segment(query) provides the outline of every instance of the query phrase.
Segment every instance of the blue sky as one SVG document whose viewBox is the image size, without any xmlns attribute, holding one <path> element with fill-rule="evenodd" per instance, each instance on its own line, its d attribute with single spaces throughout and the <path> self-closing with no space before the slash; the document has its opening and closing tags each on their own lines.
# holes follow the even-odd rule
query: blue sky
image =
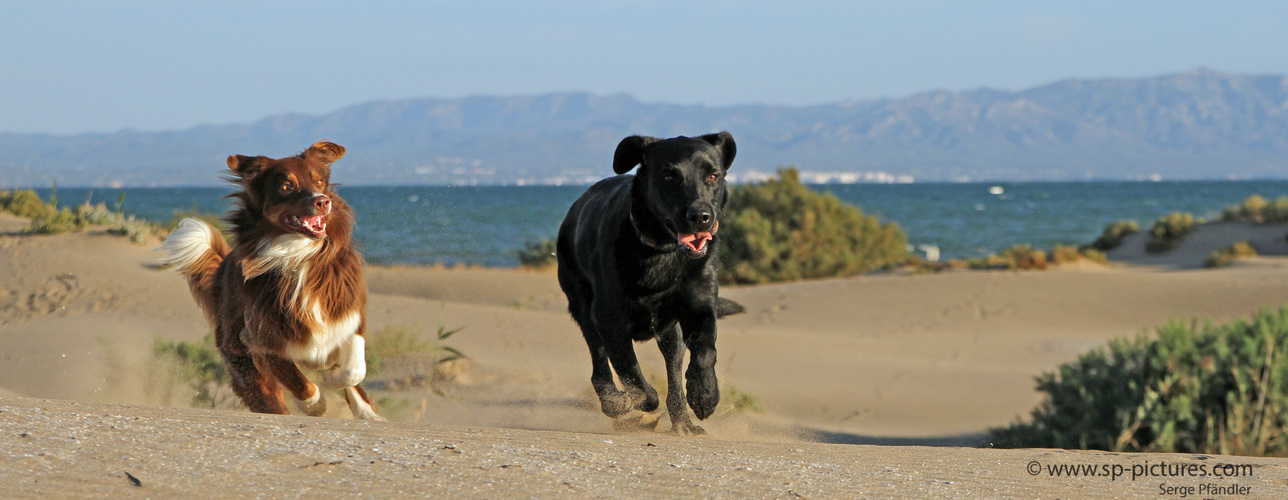
<svg viewBox="0 0 1288 500">
<path fill-rule="evenodd" d="M 658 1 L 426 1 L 422 2 L 62 1 L 0 1 L 0 132 L 67 134 L 121 130 L 178 130 L 202 124 L 242 123 L 281 113 L 323 114 L 368 100 L 479 95 L 526 95 L 566 91 L 630 94 L 644 101 L 713 105 L 748 103 L 802 105 L 906 95 L 933 89 L 965 90 L 983 87 L 1017 90 L 1068 78 L 1127 78 L 1188 71 L 1200 67 L 1243 74 L 1288 74 L 1288 2 L 1095 1 Z"/>
</svg>

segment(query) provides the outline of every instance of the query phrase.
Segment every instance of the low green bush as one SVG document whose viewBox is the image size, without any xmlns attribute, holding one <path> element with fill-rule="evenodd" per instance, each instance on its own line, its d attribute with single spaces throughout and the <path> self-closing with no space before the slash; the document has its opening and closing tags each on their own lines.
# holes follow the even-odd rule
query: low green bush
<svg viewBox="0 0 1288 500">
<path fill-rule="evenodd" d="M 230 378 L 214 343 L 213 335 L 208 334 L 197 342 L 180 341 L 176 342 L 158 338 L 154 340 L 152 353 L 155 360 L 159 362 L 163 377 L 178 382 L 192 391 L 193 395 L 190 403 L 191 407 L 208 408 L 215 408 L 231 398 Z"/>
<path fill-rule="evenodd" d="M 1212 252 L 1205 260 L 1204 267 L 1209 268 L 1214 268 L 1227 266 L 1236 259 L 1256 256 L 1257 252 L 1250 242 L 1246 241 L 1237 242 L 1225 248 Z"/>
<path fill-rule="evenodd" d="M 853 275 L 902 264 L 908 258 L 906 237 L 896 223 L 883 224 L 875 217 L 864 215 L 859 208 L 844 203 L 830 193 L 818 193 L 802 184 L 794 167 L 778 170 L 778 177 L 757 185 L 731 186 L 720 229 L 719 274 L 721 282 L 750 284 Z"/>
<path fill-rule="evenodd" d="M 53 207 L 43 202 L 35 191 L 31 190 L 21 190 L 7 193 L 3 199 L 0 199 L 0 207 L 9 212 L 20 217 L 29 218 L 34 218 L 44 216 L 52 211 L 56 211 Z"/>
<path fill-rule="evenodd" d="M 34 190 L 23 190 L 18 191 L 0 193 L 0 208 L 18 216 L 32 219 L 24 231 L 34 234 L 60 234 L 65 232 L 82 230 L 88 226 L 107 226 L 109 234 L 124 236 L 137 243 L 144 241 L 147 235 L 152 234 L 163 235 L 165 231 L 149 222 L 126 215 L 119 210 L 123 197 L 119 200 L 115 210 L 109 208 L 103 203 L 96 204 L 84 203 L 73 210 L 66 207 L 59 209 L 56 205 L 56 195 L 51 193 L 51 202 L 45 203 Z"/>
<path fill-rule="evenodd" d="M 524 248 L 517 251 L 521 265 L 525 267 L 540 268 L 551 266 L 556 264 L 556 240 L 547 238 L 543 238 L 535 242 L 526 242 Z"/>
<path fill-rule="evenodd" d="M 966 261 L 969 268 L 979 270 L 1045 270 L 1048 266 L 1048 257 L 1046 252 L 1026 244 L 1012 246 L 1005 249 L 996 254 L 981 258 L 970 259 Z"/>
<path fill-rule="evenodd" d="M 1092 248 L 1084 248 L 1079 250 L 1081 257 L 1085 260 L 1101 264 L 1107 264 L 1108 260 L 1106 254 L 1099 250 Z"/>
<path fill-rule="evenodd" d="M 427 357 L 431 364 L 438 365 L 469 358 L 459 350 L 445 343 L 449 338 L 463 330 L 464 326 L 448 329 L 444 323 L 445 303 L 441 306 L 439 323 L 432 340 L 426 341 L 414 328 L 400 325 L 384 328 L 369 335 L 364 353 L 368 378 L 380 375 L 387 360 L 399 358 L 416 357 Z"/>
<path fill-rule="evenodd" d="M 1223 214 L 1223 221 L 1236 221 L 1245 220 L 1260 223 L 1288 223 L 1288 196 L 1281 196 L 1273 202 L 1268 202 L 1259 195 L 1255 194 L 1249 196 L 1239 205 L 1226 208 Z"/>
<path fill-rule="evenodd" d="M 1075 263 L 1083 259 L 1083 256 L 1077 247 L 1066 245 L 1055 245 L 1048 253 L 1050 263 L 1056 265 Z"/>
<path fill-rule="evenodd" d="M 26 228 L 26 232 L 34 234 L 59 234 L 82 228 L 83 226 L 72 211 L 66 208 L 56 209 L 51 206 L 49 210 L 44 213 L 33 218 Z"/>
<path fill-rule="evenodd" d="M 1146 246 L 1146 250 L 1151 253 L 1163 253 L 1176 247 L 1188 233 L 1192 231 L 1196 225 L 1202 223 L 1201 219 L 1194 218 L 1192 214 L 1176 212 L 1157 219 L 1150 231 L 1151 238 Z"/>
<path fill-rule="evenodd" d="M 1113 451 L 1170 452 L 1288 457 L 1288 306 L 1277 311 L 1263 310 L 1249 320 L 1220 325 L 1174 322 L 1158 329 L 1153 339 L 1141 334 L 1132 339 L 1115 339 L 1105 348 L 1099 348 L 1036 378 L 1037 389 L 1046 395 L 1028 421 L 990 430 L 993 446 L 1090 449 Z"/>
<path fill-rule="evenodd" d="M 1139 225 L 1133 220 L 1120 220 L 1106 226 L 1099 237 L 1088 246 L 1094 249 L 1103 252 L 1116 248 L 1120 245 L 1123 238 L 1128 235 L 1133 234 L 1139 231 Z"/>
</svg>

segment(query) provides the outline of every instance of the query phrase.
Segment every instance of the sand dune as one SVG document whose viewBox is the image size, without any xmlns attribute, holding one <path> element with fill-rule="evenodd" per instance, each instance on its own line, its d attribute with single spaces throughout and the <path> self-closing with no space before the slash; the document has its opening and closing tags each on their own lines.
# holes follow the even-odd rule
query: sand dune
<svg viewBox="0 0 1288 500">
<path fill-rule="evenodd" d="M 1288 258 L 1259 256 L 1219 270 L 1195 269 L 1212 247 L 1228 246 L 1230 238 L 1259 240 L 1272 253 L 1288 254 L 1284 227 L 1231 224 L 1201 227 L 1174 253 L 1154 257 L 1135 250 L 1144 240 L 1131 238 L 1109 255 L 1125 265 L 1042 272 L 951 272 L 922 276 L 881 275 L 721 290 L 749 311 L 720 322 L 718 374 L 725 387 L 753 397 L 764 412 L 723 410 L 703 424 L 712 435 L 711 453 L 722 454 L 725 441 L 799 443 L 753 448 L 767 454 L 816 441 L 828 443 L 965 445 L 980 443 L 987 427 L 1005 425 L 1028 413 L 1038 400 L 1032 378 L 1114 337 L 1132 335 L 1170 320 L 1197 317 L 1224 321 L 1288 303 Z M 210 331 L 178 274 L 151 269 L 149 247 L 94 231 L 53 236 L 16 235 L 26 221 L 0 216 L 0 405 L 42 406 L 13 396 L 141 405 L 186 405 L 186 398 L 167 393 L 162 375 L 149 367 L 153 339 L 196 340 Z M 615 434 L 633 442 L 664 438 L 665 418 L 658 432 L 622 434 L 599 412 L 589 385 L 589 358 L 552 273 L 489 269 L 449 269 L 370 266 L 370 336 L 401 327 L 427 335 L 440 325 L 466 328 L 449 341 L 471 358 L 471 369 L 454 382 L 429 387 L 400 387 L 372 379 L 395 419 L 421 426 L 406 428 L 470 434 L 456 426 Z M 660 386 L 665 374 L 655 344 L 637 346 L 645 373 Z M 904 463 L 900 453 L 856 448 L 854 459 L 868 457 Z M 966 455 L 991 464 L 1033 455 Z M 485 430 L 489 440 L 505 441 L 518 431 Z M 169 410 L 129 409 L 159 419 Z M 336 433 L 376 424 L 335 424 Z M 264 417 L 237 414 L 237 419 L 272 422 Z M 555 441 L 578 444 L 587 439 L 573 436 Z M 363 430 L 352 439 L 377 439 Z M 851 452 L 827 451 L 835 459 Z M 182 411 L 174 419 L 195 419 Z"/>
<path fill-rule="evenodd" d="M 1288 255 L 1288 224 L 1260 224 L 1247 221 L 1217 222 L 1199 225 L 1193 233 L 1186 236 L 1181 247 L 1162 254 L 1150 254 L 1144 249 L 1149 237 L 1148 231 L 1142 231 L 1124 238 L 1121 246 L 1108 252 L 1108 257 L 1114 261 L 1136 265 L 1176 268 L 1200 268 L 1210 253 L 1227 247 L 1234 242 L 1247 241 L 1255 247 L 1259 255 L 1280 256 Z"/>
<path fill-rule="evenodd" d="M 1245 495 L 1219 495 L 1223 498 L 1285 498 L 1288 460 L 1254 458 L 1048 450 L 1006 450 L 752 442 L 639 434 L 616 435 L 378 422 L 255 415 L 249 413 L 7 398 L 0 400 L 0 447 L 0 476 L 7 496 L 41 497 L 118 498 L 128 496 L 221 498 L 318 496 L 500 498 L 935 498 L 1160 498 L 1160 486 L 1195 488 L 1185 498 L 1204 498 L 1194 493 L 1204 485 L 1244 487 Z M 1246 476 L 1219 479 L 1131 477 L 1132 472 L 1162 463 L 1213 471 L 1217 465 L 1239 467 Z M 1092 466 L 1119 477 L 1067 477 L 1049 472 L 1057 466 Z"/>
</svg>

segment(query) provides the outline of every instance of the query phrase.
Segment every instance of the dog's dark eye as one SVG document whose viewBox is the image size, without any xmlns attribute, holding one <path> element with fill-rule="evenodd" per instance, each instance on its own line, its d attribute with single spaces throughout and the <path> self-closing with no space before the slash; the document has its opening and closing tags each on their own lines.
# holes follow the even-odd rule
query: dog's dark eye
<svg viewBox="0 0 1288 500">
<path fill-rule="evenodd" d="M 675 182 L 679 180 L 679 176 L 671 172 L 669 172 L 663 175 L 663 180 L 667 182 Z"/>
<path fill-rule="evenodd" d="M 283 191 L 290 191 L 294 189 L 294 185 L 289 182 L 287 182 L 282 184 L 281 189 Z"/>
<path fill-rule="evenodd" d="M 719 178 L 719 174 L 712 174 L 707 177 L 708 182 L 714 182 L 718 180 Z"/>
</svg>

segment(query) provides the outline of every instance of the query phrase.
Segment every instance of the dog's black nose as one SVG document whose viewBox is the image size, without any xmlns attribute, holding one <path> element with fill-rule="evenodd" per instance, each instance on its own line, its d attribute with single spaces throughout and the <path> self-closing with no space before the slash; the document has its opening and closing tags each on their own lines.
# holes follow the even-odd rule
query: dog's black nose
<svg viewBox="0 0 1288 500">
<path fill-rule="evenodd" d="M 704 208 L 689 208 L 687 215 L 687 220 L 694 229 L 699 229 L 704 230 L 708 228 L 714 218 L 711 210 Z"/>
<path fill-rule="evenodd" d="M 313 202 L 316 209 L 319 214 L 329 214 L 331 207 L 331 201 L 327 195 L 319 195 L 314 198 Z"/>
</svg>

